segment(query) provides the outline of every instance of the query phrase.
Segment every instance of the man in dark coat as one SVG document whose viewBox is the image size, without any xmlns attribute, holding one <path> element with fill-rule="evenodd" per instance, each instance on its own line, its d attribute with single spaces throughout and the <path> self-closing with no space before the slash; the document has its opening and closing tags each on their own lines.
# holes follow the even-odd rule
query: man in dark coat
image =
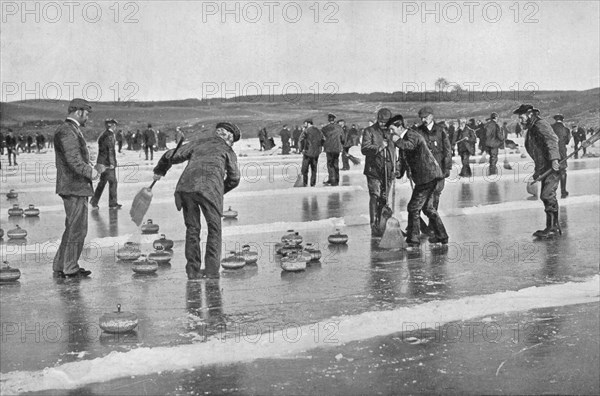
<svg viewBox="0 0 600 396">
<path fill-rule="evenodd" d="M 117 164 L 115 148 L 116 141 L 115 132 L 117 124 L 116 119 L 105 119 L 105 125 L 106 129 L 101 135 L 98 140 L 98 153 L 97 164 L 101 164 L 107 168 L 101 175 L 100 179 L 90 203 L 93 210 L 99 210 L 98 204 L 107 182 L 109 185 L 109 210 L 119 209 L 123 206 L 117 202 L 117 185 L 116 168 Z"/>
<path fill-rule="evenodd" d="M 286 155 L 290 154 L 290 143 L 291 133 L 288 128 L 287 125 L 284 124 L 282 129 L 279 133 L 282 143 L 282 155 Z"/>
<path fill-rule="evenodd" d="M 364 175 L 366 176 L 370 199 L 369 204 L 370 223 L 372 236 L 377 237 L 382 235 L 381 213 L 387 202 L 388 195 L 394 175 L 393 172 L 396 153 L 386 125 L 392 115 L 391 111 L 386 108 L 381 108 L 377 114 L 377 122 L 363 130 L 361 148 L 361 152 L 365 157 Z"/>
<path fill-rule="evenodd" d="M 422 133 L 406 129 L 402 115 L 398 115 L 391 118 L 388 122 L 394 145 L 400 149 L 400 162 L 410 170 L 410 176 L 415 184 L 412 195 L 407 207 L 408 214 L 407 243 L 412 246 L 420 245 L 419 237 L 420 233 L 420 214 L 421 210 L 429 219 L 429 223 L 434 235 L 429 238 L 429 242 L 447 244 L 449 236 L 434 204 L 434 196 L 437 186 L 446 176 L 430 149 Z M 424 110 L 421 115 L 428 111 Z"/>
<path fill-rule="evenodd" d="M 17 140 L 13 133 L 12 129 L 9 128 L 5 139 L 6 145 L 9 164 L 9 166 L 12 166 L 14 161 L 14 165 L 17 166 L 17 162 L 16 158 L 17 154 Z"/>
<path fill-rule="evenodd" d="M 533 235 L 537 237 L 548 237 L 560 235 L 561 231 L 558 218 L 559 210 L 558 202 L 556 198 L 556 191 L 560 180 L 559 165 L 560 154 L 559 151 L 558 138 L 549 123 L 545 120 L 536 116 L 531 105 L 523 104 L 512 113 L 518 115 L 520 123 L 523 124 L 527 132 L 525 139 L 525 147 L 528 153 L 533 160 L 535 165 L 533 177 L 535 179 L 548 170 L 553 170 L 550 174 L 541 181 L 541 191 L 540 198 L 544 204 L 546 215 L 546 229 L 536 231 Z"/>
<path fill-rule="evenodd" d="M 498 149 L 504 146 L 504 136 L 501 127 L 497 124 L 498 116 L 497 112 L 493 112 L 490 116 L 489 121 L 484 125 L 485 141 L 485 145 L 486 151 L 489 156 L 489 175 L 493 175 L 497 174 Z"/>
<path fill-rule="evenodd" d="M 236 125 L 226 122 L 216 124 L 215 136 L 194 140 L 180 147 L 175 155 L 173 149 L 169 150 L 162 156 L 154 170 L 154 179 L 158 180 L 165 175 L 172 165 L 188 161 L 187 165 L 180 177 L 175 192 L 175 202 L 178 210 L 183 209 L 183 216 L 186 227 L 186 233 L 185 254 L 187 262 L 186 269 L 188 279 L 198 279 L 203 277 L 218 278 L 221 259 L 222 238 L 221 227 L 221 220 L 223 209 L 223 195 L 237 187 L 240 181 L 240 173 L 237 162 L 237 157 L 232 148 L 233 144 L 241 138 L 241 132 Z M 208 229 L 205 257 L 205 271 L 201 270 L 202 261 L 200 243 L 201 219 L 201 212 L 204 216 Z"/>
<path fill-rule="evenodd" d="M 133 150 L 133 134 L 131 130 L 128 130 L 125 135 L 127 146 L 126 150 Z"/>
<path fill-rule="evenodd" d="M 303 176 L 303 186 L 307 187 L 309 167 L 311 171 L 310 186 L 314 187 L 316 183 L 318 159 L 321 152 L 323 143 L 325 139 L 322 132 L 318 128 L 314 127 L 312 119 L 307 119 L 304 123 L 304 130 L 299 139 L 299 143 L 303 157 L 301 172 Z"/>
<path fill-rule="evenodd" d="M 579 127 L 575 124 L 574 123 L 572 129 L 572 133 L 574 144 L 574 151 L 575 149 L 576 153 L 574 156 L 575 159 L 579 158 L 578 151 L 579 145 L 586 140 L 586 136 L 585 129 L 581 127 Z M 583 152 L 582 157 L 586 155 L 586 147 L 583 147 Z"/>
<path fill-rule="evenodd" d="M 486 150 L 486 144 L 485 140 L 486 136 L 485 131 L 485 125 L 479 120 L 478 119 L 475 130 L 476 135 L 479 140 L 478 149 L 479 147 L 480 153 L 478 154 L 482 155 Z"/>
<path fill-rule="evenodd" d="M 86 143 L 80 128 L 85 125 L 92 107 L 83 99 L 76 98 L 71 101 L 68 108 L 68 115 L 64 123 L 59 126 L 54 135 L 54 142 L 57 173 L 56 180 L 56 193 L 62 198 L 66 214 L 65 228 L 60 245 L 53 261 L 54 276 L 59 278 L 70 277 L 88 277 L 92 272 L 79 267 L 78 261 L 82 252 L 88 227 L 88 197 L 93 194 L 92 182 L 105 170 L 103 165 L 91 166 L 89 155 Z"/>
<path fill-rule="evenodd" d="M 45 138 L 44 138 L 43 134 L 37 133 L 36 134 L 35 138 L 37 150 L 38 154 L 43 149 L 44 143 Z"/>
<path fill-rule="evenodd" d="M 148 124 L 147 129 L 143 133 L 143 143 L 145 156 L 145 160 L 148 161 L 148 152 L 150 152 L 150 160 L 153 160 L 154 145 L 156 145 L 156 136 L 151 124 Z"/>
<path fill-rule="evenodd" d="M 563 114 L 558 114 L 553 117 L 556 122 L 553 124 L 551 126 L 558 138 L 558 147 L 561 161 L 567 157 L 567 146 L 570 142 L 571 136 L 569 129 L 563 124 L 564 118 Z M 567 163 L 566 161 L 560 165 L 560 178 L 561 198 L 567 198 L 569 194 L 566 188 L 567 178 Z"/>
<path fill-rule="evenodd" d="M 119 129 L 116 133 L 116 135 L 115 136 L 118 148 L 118 153 L 121 153 L 122 148 L 124 139 L 123 133 L 122 129 Z"/>
<path fill-rule="evenodd" d="M 335 122 L 336 116 L 333 114 L 328 114 L 328 118 L 329 124 L 323 127 L 322 130 L 325 140 L 323 147 L 326 154 L 327 161 L 328 179 L 324 183 L 325 185 L 334 186 L 339 186 L 339 157 L 343 147 L 343 138 L 344 132 L 340 125 Z"/>
<path fill-rule="evenodd" d="M 293 148 L 295 149 L 295 153 L 299 153 L 300 152 L 299 145 L 299 139 L 302 133 L 302 129 L 297 125 L 296 125 L 294 130 L 292 134 Z"/>
<path fill-rule="evenodd" d="M 31 146 L 32 146 L 34 141 L 33 137 L 29 134 L 26 139 L 27 145 L 27 152 L 30 153 L 31 153 Z"/>
<path fill-rule="evenodd" d="M 338 123 L 342 129 L 343 133 L 342 138 L 343 143 L 342 152 L 342 170 L 350 170 L 349 154 L 349 150 L 353 145 L 353 141 L 352 137 L 351 132 L 347 127 L 344 120 L 339 120 Z"/>
<path fill-rule="evenodd" d="M 433 202 L 433 207 L 438 211 L 440 197 L 445 185 L 445 180 L 450 174 L 452 166 L 452 161 L 450 143 L 447 135 L 442 126 L 434 122 L 433 117 L 433 109 L 429 105 L 419 110 L 418 115 L 422 122 L 417 130 L 423 137 L 430 151 L 438 163 L 444 177 L 438 180 L 432 196 Z"/>
<path fill-rule="evenodd" d="M 475 154 L 475 145 L 477 141 L 475 131 L 468 126 L 465 119 L 461 119 L 459 122 L 459 128 L 456 130 L 455 135 L 458 153 L 461 157 L 462 167 L 459 176 L 464 177 L 471 177 L 472 173 L 469 162 L 470 156 Z"/>
</svg>

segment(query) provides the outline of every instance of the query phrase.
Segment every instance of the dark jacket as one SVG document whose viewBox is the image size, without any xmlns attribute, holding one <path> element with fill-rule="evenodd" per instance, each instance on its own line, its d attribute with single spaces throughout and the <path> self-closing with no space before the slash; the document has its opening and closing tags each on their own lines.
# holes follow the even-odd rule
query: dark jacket
<svg viewBox="0 0 600 396">
<path fill-rule="evenodd" d="M 240 181 L 240 173 L 237 162 L 237 157 L 234 151 L 222 138 L 215 136 L 202 139 L 194 140 L 180 147 L 177 153 L 173 156 L 174 149 L 169 150 L 163 155 L 154 169 L 154 173 L 163 177 L 172 165 L 188 161 L 187 165 L 180 177 L 175 192 L 176 208 L 181 211 L 181 201 L 179 193 L 184 192 L 195 192 L 200 194 L 210 202 L 222 215 L 223 207 L 223 195 L 237 187 Z"/>
<path fill-rule="evenodd" d="M 395 142 L 395 146 L 400 149 L 400 161 L 409 167 L 412 179 L 416 185 L 421 185 L 435 180 L 444 178 L 444 173 L 428 147 L 427 142 L 420 132 L 408 130 L 403 137 Z"/>
<path fill-rule="evenodd" d="M 477 141 L 477 138 L 475 134 L 475 131 L 468 126 L 466 126 L 462 129 L 458 129 L 455 133 L 455 138 L 457 142 L 464 138 L 467 140 L 457 143 L 457 149 L 459 154 L 462 153 L 467 152 L 471 155 L 475 155 L 475 145 Z"/>
<path fill-rule="evenodd" d="M 576 131 L 573 132 L 573 136 L 574 142 L 582 142 L 586 140 L 586 134 L 585 129 L 581 128 L 583 127 L 578 127 Z"/>
<path fill-rule="evenodd" d="M 57 171 L 56 182 L 56 194 L 61 195 L 92 196 L 94 192 L 92 186 L 92 172 L 93 168 L 90 163 L 89 154 L 85 140 L 78 126 L 70 120 L 67 120 L 57 128 L 54 137 L 55 158 Z"/>
<path fill-rule="evenodd" d="M 558 138 L 558 147 L 561 160 L 567 157 L 567 146 L 571 139 L 571 134 L 569 129 L 561 122 L 555 122 L 551 126 Z M 561 169 L 567 168 L 567 164 L 565 160 L 565 163 L 561 165 Z"/>
<path fill-rule="evenodd" d="M 558 147 L 558 138 L 549 123 L 545 120 L 535 116 L 527 122 L 527 133 L 525 139 L 525 147 L 528 153 L 535 163 L 535 168 L 533 177 L 535 178 L 551 168 L 552 160 L 560 160 L 560 155 Z"/>
<path fill-rule="evenodd" d="M 146 146 L 154 146 L 156 143 L 156 138 L 155 133 L 153 129 L 149 128 L 150 129 L 146 129 L 143 133 L 143 141 Z"/>
<path fill-rule="evenodd" d="M 344 138 L 344 132 L 341 126 L 335 123 L 330 123 L 322 128 L 322 132 L 325 138 L 325 141 L 323 145 L 324 151 L 327 153 L 339 153 L 342 151 Z"/>
<path fill-rule="evenodd" d="M 418 127 L 418 131 L 423 137 L 426 142 L 429 149 L 438 163 L 443 174 L 448 176 L 452 167 L 452 156 L 450 143 L 447 135 L 442 126 L 434 123 L 431 131 L 428 130 L 426 126 L 422 124 Z"/>
<path fill-rule="evenodd" d="M 108 167 L 111 166 L 115 167 L 117 164 L 115 146 L 115 137 L 114 133 L 109 130 L 105 130 L 100 136 L 98 140 L 98 152 L 97 163 L 104 165 Z"/>
<path fill-rule="evenodd" d="M 387 165 L 388 179 L 392 178 L 394 161 L 396 160 L 396 151 L 388 133 L 387 129 L 381 128 L 377 122 L 371 126 L 364 129 L 362 137 L 361 148 L 361 152 L 365 157 L 365 165 L 363 174 L 369 177 L 377 178 L 383 181 Z M 386 150 L 382 149 L 384 140 L 388 140 L 388 146 Z"/>
<path fill-rule="evenodd" d="M 504 137 L 501 128 L 494 120 L 490 120 L 490 121 L 486 123 L 484 127 L 485 139 L 485 147 L 490 148 L 499 148 L 503 147 L 504 143 Z"/>
<path fill-rule="evenodd" d="M 302 149 L 302 153 L 308 157 L 314 158 L 318 158 L 322 150 L 322 145 L 325 139 L 322 132 L 317 128 L 313 126 L 309 126 L 305 131 L 303 131 L 299 139 L 299 144 Z"/>
</svg>

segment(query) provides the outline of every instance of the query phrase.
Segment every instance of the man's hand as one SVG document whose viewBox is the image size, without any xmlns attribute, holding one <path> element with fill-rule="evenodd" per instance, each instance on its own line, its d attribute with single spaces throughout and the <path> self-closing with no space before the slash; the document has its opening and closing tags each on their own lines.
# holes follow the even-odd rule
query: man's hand
<svg viewBox="0 0 600 396">
<path fill-rule="evenodd" d="M 95 167 L 94 167 L 97 172 L 101 174 L 105 172 L 107 168 L 105 165 L 101 164 L 96 164 Z"/>
<path fill-rule="evenodd" d="M 162 177 L 161 175 L 155 174 L 153 176 L 153 180 L 157 181 L 161 179 Z"/>
<path fill-rule="evenodd" d="M 552 160 L 552 169 L 555 171 L 559 171 L 560 165 L 559 166 L 559 161 L 555 159 L 556 160 Z"/>
<path fill-rule="evenodd" d="M 92 177 L 91 175 L 92 180 L 96 180 L 100 177 L 100 173 L 94 168 L 92 168 Z"/>
</svg>

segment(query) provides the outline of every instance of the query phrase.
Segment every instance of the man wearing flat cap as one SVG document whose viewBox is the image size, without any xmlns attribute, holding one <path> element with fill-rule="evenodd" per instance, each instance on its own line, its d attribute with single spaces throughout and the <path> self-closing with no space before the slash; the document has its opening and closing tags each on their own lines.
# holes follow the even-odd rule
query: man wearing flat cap
<svg viewBox="0 0 600 396">
<path fill-rule="evenodd" d="M 421 119 L 422 123 L 417 130 L 423 137 L 426 142 L 429 149 L 438 163 L 444 177 L 438 180 L 432 195 L 433 205 L 436 211 L 438 210 L 440 197 L 445 185 L 445 180 L 450 174 L 452 166 L 451 147 L 449 139 L 447 134 L 442 126 L 434 122 L 434 116 L 432 107 L 427 106 L 420 109 L 417 116 Z M 431 229 L 431 224 L 429 228 Z"/>
<path fill-rule="evenodd" d="M 574 144 L 575 155 L 574 156 L 575 159 L 578 159 L 579 157 L 578 151 L 580 143 L 582 143 L 586 140 L 586 136 L 585 129 L 580 126 L 578 127 L 574 122 L 572 128 L 572 133 Z M 583 152 L 582 157 L 586 155 L 586 147 L 583 147 Z"/>
<path fill-rule="evenodd" d="M 498 149 L 504 146 L 504 135 L 501 128 L 497 122 L 498 118 L 498 113 L 493 112 L 484 127 L 485 139 L 485 147 L 489 157 L 489 175 L 493 175 L 497 174 Z"/>
<path fill-rule="evenodd" d="M 560 157 L 560 160 L 566 159 L 567 155 L 567 147 L 571 139 L 571 135 L 569 129 L 563 124 L 564 118 L 562 114 L 558 114 L 553 117 L 556 123 L 552 124 L 552 129 L 553 129 L 558 138 L 558 145 Z M 567 198 L 569 194 L 566 188 L 567 178 L 567 163 L 566 161 L 560 165 L 560 180 L 561 198 Z"/>
<path fill-rule="evenodd" d="M 389 132 L 386 124 L 392 116 L 391 110 L 382 107 L 377 114 L 377 121 L 372 125 L 364 129 L 362 136 L 361 147 L 361 152 L 365 157 L 364 175 L 366 176 L 368 189 L 370 198 L 369 203 L 369 208 L 371 231 L 373 237 L 380 237 L 383 233 L 384 224 L 382 224 L 381 217 L 382 211 L 386 204 L 394 175 L 393 169 L 393 165 L 396 160 L 396 151 L 390 139 Z"/>
<path fill-rule="evenodd" d="M 309 168 L 311 172 L 310 185 L 313 188 L 316 184 L 318 159 L 321 152 L 323 143 L 325 139 L 321 130 L 314 126 L 312 119 L 306 119 L 304 122 L 304 129 L 299 138 L 299 144 L 303 157 L 301 168 L 301 172 L 303 180 L 303 185 L 305 188 L 308 184 L 308 178 Z"/>
<path fill-rule="evenodd" d="M 58 127 L 54 136 L 55 157 L 57 170 L 56 187 L 56 193 L 62 198 L 66 215 L 65 228 L 60 245 L 53 261 L 54 276 L 58 278 L 77 278 L 90 276 L 91 271 L 79 267 L 78 261 L 82 252 L 88 227 L 88 197 L 93 195 L 92 180 L 96 180 L 105 169 L 104 165 L 98 164 L 95 168 L 90 162 L 90 157 L 85 139 L 80 128 L 85 125 L 91 111 L 91 106 L 86 100 L 77 98 L 71 101 L 68 108 L 68 114 L 65 122 Z"/>
<path fill-rule="evenodd" d="M 444 179 L 444 174 L 433 154 L 429 149 L 425 138 L 418 132 L 405 128 L 402 115 L 396 115 L 389 120 L 387 124 L 391 133 L 391 139 L 400 150 L 400 161 L 403 166 L 407 166 L 411 177 L 415 184 L 412 195 L 407 207 L 408 215 L 408 222 L 406 242 L 411 246 L 417 246 L 421 243 L 419 239 L 420 231 L 420 214 L 421 210 L 428 217 L 433 234 L 429 239 L 430 243 L 448 244 L 448 236 L 442 220 L 433 204 L 433 195 L 440 180 Z"/>
<path fill-rule="evenodd" d="M 99 210 L 98 204 L 107 182 L 109 185 L 109 209 L 114 210 L 119 209 L 123 206 L 117 202 L 117 187 L 116 168 L 117 164 L 115 147 L 116 143 L 115 131 L 118 123 L 115 119 L 105 119 L 105 125 L 106 129 L 101 135 L 98 140 L 98 153 L 97 164 L 101 164 L 107 168 L 101 175 L 100 179 L 90 203 L 93 210 Z"/>
<path fill-rule="evenodd" d="M 336 116 L 330 113 L 328 117 L 329 124 L 325 125 L 321 130 L 325 139 L 323 147 L 326 154 L 327 162 L 328 178 L 324 183 L 325 185 L 334 186 L 339 186 L 339 156 L 343 149 L 344 132 L 341 126 L 335 122 Z"/>
<path fill-rule="evenodd" d="M 148 152 L 150 152 L 150 159 L 152 162 L 153 158 L 154 147 L 157 142 L 156 136 L 156 132 L 152 129 L 152 125 L 148 124 L 146 129 L 143 133 L 143 143 L 145 156 L 145 160 L 148 161 Z"/>
<path fill-rule="evenodd" d="M 536 116 L 533 110 L 533 106 L 528 104 L 523 104 L 512 113 L 519 115 L 519 121 L 524 127 L 528 131 L 525 137 L 525 147 L 529 155 L 534 161 L 535 167 L 533 177 L 535 179 L 551 168 L 552 172 L 541 181 L 541 191 L 540 198 L 544 204 L 546 215 L 546 229 L 536 231 L 533 235 L 537 237 L 549 237 L 560 235 L 561 231 L 558 217 L 559 209 L 556 193 L 559 182 L 560 176 L 559 172 L 560 168 L 559 163 L 560 158 L 558 138 L 549 123 L 545 120 Z"/>
<path fill-rule="evenodd" d="M 172 165 L 188 161 L 187 165 L 180 177 L 175 190 L 175 201 L 178 211 L 183 210 L 183 216 L 186 227 L 186 233 L 185 254 L 187 262 L 186 269 L 188 279 L 198 279 L 203 277 L 214 278 L 219 278 L 222 236 L 221 227 L 221 220 L 223 209 L 223 195 L 239 186 L 240 178 L 236 155 L 232 148 L 233 144 L 240 139 L 241 133 L 237 125 L 227 122 L 221 122 L 216 125 L 215 135 L 211 137 L 195 140 L 181 146 L 174 155 L 174 149 L 169 150 L 163 155 L 154 169 L 154 179 L 158 180 L 165 175 Z M 204 216 L 208 229 L 205 257 L 205 269 L 201 270 L 202 259 L 200 246 L 201 212 Z"/>
</svg>

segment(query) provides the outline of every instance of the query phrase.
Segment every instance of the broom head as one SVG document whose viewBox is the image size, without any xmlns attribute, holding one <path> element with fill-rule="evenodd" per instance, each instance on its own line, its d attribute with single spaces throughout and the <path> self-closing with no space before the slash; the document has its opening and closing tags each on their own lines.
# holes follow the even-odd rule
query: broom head
<svg viewBox="0 0 600 396">
<path fill-rule="evenodd" d="M 485 151 L 481 156 L 478 162 L 480 164 L 482 164 L 486 162 L 487 158 Z"/>
<path fill-rule="evenodd" d="M 304 186 L 303 179 L 303 175 L 301 174 L 299 174 L 295 183 L 294 182 L 294 187 L 302 187 Z"/>
<path fill-rule="evenodd" d="M 138 226 L 140 226 L 148 210 L 152 200 L 153 195 L 151 188 L 143 187 L 138 193 L 133 200 L 131 209 L 130 214 L 132 221 Z"/>
<path fill-rule="evenodd" d="M 528 182 L 526 186 L 527 192 L 532 195 L 535 196 L 539 195 L 538 194 L 538 190 L 537 183 L 533 182 Z"/>
<path fill-rule="evenodd" d="M 355 165 L 359 165 L 361 162 L 361 160 L 359 158 L 355 157 L 352 155 L 348 154 L 348 157 L 351 162 Z"/>
<path fill-rule="evenodd" d="M 404 239 L 399 220 L 391 216 L 386 222 L 385 231 L 379 243 L 379 247 L 383 249 L 401 249 L 407 247 L 406 243 Z"/>
</svg>

